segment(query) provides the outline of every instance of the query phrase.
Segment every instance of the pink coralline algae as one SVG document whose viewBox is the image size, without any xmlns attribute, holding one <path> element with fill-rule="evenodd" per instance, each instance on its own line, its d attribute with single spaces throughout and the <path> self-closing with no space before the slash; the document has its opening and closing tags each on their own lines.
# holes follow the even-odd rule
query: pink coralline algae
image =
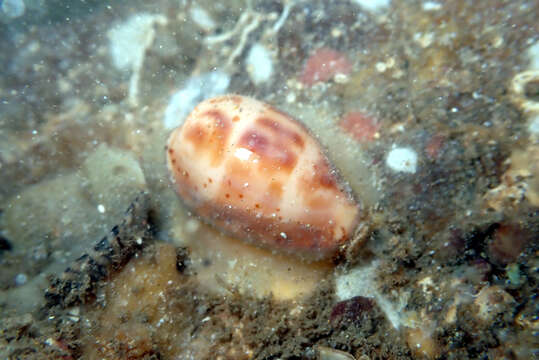
<svg viewBox="0 0 539 360">
<path fill-rule="evenodd" d="M 358 111 L 353 111 L 345 114 L 339 123 L 339 125 L 344 131 L 350 135 L 356 140 L 360 142 L 367 142 L 372 141 L 375 137 L 377 133 L 380 128 L 380 124 L 376 122 L 374 118 L 369 116 L 362 112 Z"/>
<path fill-rule="evenodd" d="M 347 300 L 339 302 L 334 306 L 331 312 L 330 319 L 331 322 L 337 324 L 344 322 L 352 322 L 360 325 L 361 322 L 372 309 L 374 308 L 375 304 L 374 300 L 372 299 L 360 296 L 356 296 Z"/>
<path fill-rule="evenodd" d="M 445 141 L 444 137 L 440 135 L 435 135 L 430 138 L 425 147 L 425 151 L 429 159 L 434 160 L 438 158 Z"/>
<path fill-rule="evenodd" d="M 204 220 L 227 233 L 260 246 L 295 254 L 308 259 L 319 259 L 331 257 L 349 240 L 358 222 L 359 206 L 349 190 L 345 187 L 317 141 L 303 125 L 287 114 L 254 99 L 236 95 L 226 95 L 207 100 L 199 104 L 187 118 L 182 126 L 173 131 L 168 140 L 167 161 L 177 192 L 186 204 Z"/>
<path fill-rule="evenodd" d="M 521 252 L 525 249 L 526 246 L 534 237 L 533 233 L 521 226 L 516 224 L 501 224 L 494 234 L 492 241 L 489 242 L 488 247 L 488 253 L 493 261 L 499 264 L 507 264 L 516 261 Z"/>
<path fill-rule="evenodd" d="M 316 50 L 307 60 L 300 78 L 300 81 L 307 86 L 311 86 L 318 82 L 325 82 L 332 79 L 335 75 L 340 74 L 348 75 L 352 70 L 352 64 L 344 54 L 330 48 L 323 47 Z"/>
</svg>

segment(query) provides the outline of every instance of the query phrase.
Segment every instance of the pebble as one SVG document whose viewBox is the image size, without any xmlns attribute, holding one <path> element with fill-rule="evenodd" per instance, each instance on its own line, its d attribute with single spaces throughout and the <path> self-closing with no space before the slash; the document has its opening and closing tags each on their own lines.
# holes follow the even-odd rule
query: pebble
<svg viewBox="0 0 539 360">
<path fill-rule="evenodd" d="M 389 7 L 391 1 L 387 0 L 354 0 L 353 2 L 365 9 L 372 12 L 378 12 L 383 10 Z"/>
<path fill-rule="evenodd" d="M 7 17 L 12 18 L 16 18 L 22 16 L 25 12 L 26 7 L 24 1 L 22 0 L 4 0 L 1 4 L 1 8 L 3 12 Z"/>
<path fill-rule="evenodd" d="M 27 275 L 23 273 L 20 273 L 15 276 L 15 284 L 16 286 L 20 286 L 25 285 L 28 279 Z"/>
<path fill-rule="evenodd" d="M 189 78 L 184 87 L 172 95 L 165 111 L 163 122 L 166 129 L 172 129 L 180 125 L 186 116 L 193 110 L 197 103 L 207 98 L 219 95 L 226 91 L 230 83 L 230 76 L 226 73 L 222 71 L 213 71 Z"/>
<path fill-rule="evenodd" d="M 273 72 L 273 63 L 271 55 L 267 49 L 262 44 L 256 43 L 250 49 L 246 59 L 247 71 L 251 79 L 255 85 L 258 85 L 266 82 L 272 78 Z"/>
<path fill-rule="evenodd" d="M 414 150 L 408 147 L 394 147 L 389 153 L 386 159 L 386 165 L 393 170 L 397 172 L 415 173 L 417 168 L 417 160 L 418 162 L 417 154 Z"/>
</svg>

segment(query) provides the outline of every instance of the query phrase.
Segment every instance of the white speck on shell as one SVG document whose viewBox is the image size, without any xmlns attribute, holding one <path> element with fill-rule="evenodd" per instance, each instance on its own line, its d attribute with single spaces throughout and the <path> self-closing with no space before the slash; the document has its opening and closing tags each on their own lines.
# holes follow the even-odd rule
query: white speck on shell
<svg viewBox="0 0 539 360">
<path fill-rule="evenodd" d="M 253 152 L 248 149 L 244 148 L 237 148 L 234 152 L 234 156 L 239 159 L 243 161 L 248 161 Z"/>
</svg>

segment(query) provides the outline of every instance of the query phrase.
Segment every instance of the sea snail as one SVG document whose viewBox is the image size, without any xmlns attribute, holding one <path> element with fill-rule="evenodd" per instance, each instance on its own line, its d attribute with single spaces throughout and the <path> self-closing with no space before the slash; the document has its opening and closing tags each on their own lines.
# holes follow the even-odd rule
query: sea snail
<svg viewBox="0 0 539 360">
<path fill-rule="evenodd" d="M 167 147 L 167 162 L 176 190 L 186 205 L 204 220 L 226 233 L 260 246 L 293 254 L 312 259 L 331 258 L 351 237 L 358 222 L 360 207 L 350 191 L 343 183 L 318 142 L 302 124 L 287 114 L 252 98 L 236 95 L 225 95 L 206 100 L 197 105 L 182 125 L 171 133 Z"/>
</svg>

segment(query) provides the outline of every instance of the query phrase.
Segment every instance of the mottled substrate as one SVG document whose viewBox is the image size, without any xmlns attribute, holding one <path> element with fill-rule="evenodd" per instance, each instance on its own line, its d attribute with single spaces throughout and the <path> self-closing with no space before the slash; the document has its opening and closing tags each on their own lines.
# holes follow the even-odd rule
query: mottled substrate
<svg viewBox="0 0 539 360">
<path fill-rule="evenodd" d="M 84 352 L 91 358 L 144 358 L 151 355 L 162 358 L 232 359 L 271 358 L 277 356 L 316 359 L 315 343 L 349 351 L 361 346 L 366 353 L 377 352 L 397 358 L 408 353 L 404 344 L 382 345 L 376 336 L 370 337 L 379 331 L 392 332 L 378 310 L 370 303 L 362 309 L 345 310 L 332 315 L 332 283 L 324 281 L 313 295 L 299 304 L 292 301 L 278 302 L 269 297 L 262 299 L 240 294 L 231 288 L 224 297 L 208 292 L 191 276 L 178 271 L 175 253 L 170 245 L 158 245 L 146 250 L 143 257 L 131 262 L 106 288 L 104 298 L 108 300 L 104 306 L 90 311 L 86 316 L 92 324 L 83 329 Z M 349 341 L 354 333 L 354 342 Z"/>
<path fill-rule="evenodd" d="M 537 354 L 538 218 L 537 171 L 528 165 L 537 163 L 537 145 L 527 131 L 526 115 L 511 99 L 509 84 L 514 75 L 527 69 L 526 49 L 538 41 L 537 4 L 533 0 L 499 3 L 470 1 L 432 2 L 394 1 L 388 10 L 373 14 L 345 1 L 299 3 L 292 7 L 277 35 L 263 36 L 286 9 L 280 2 L 256 2 L 249 11 L 242 1 L 232 1 L 227 9 L 212 6 L 210 1 L 197 2 L 219 25 L 212 29 L 201 29 L 179 3 L 164 1 L 110 8 L 91 16 L 69 15 L 69 22 L 34 26 L 0 42 L 0 60 L 5 73 L 0 82 L 3 109 L 0 160 L 2 175 L 0 198 L 4 214 L 12 200 L 30 190 L 33 183 L 45 190 L 48 180 L 62 186 L 62 173 L 72 174 L 102 143 L 129 151 L 137 157 L 148 185 L 160 239 L 185 242 L 199 233 L 189 231 L 189 219 L 166 184 L 163 148 L 167 134 L 161 122 L 168 97 L 192 74 L 205 73 L 215 67 L 232 75 L 228 91 L 252 96 L 290 112 L 306 124 L 329 150 L 329 155 L 370 211 L 373 232 L 360 256 L 346 258 L 343 267 L 380 260 L 377 278 L 381 294 L 394 304 L 404 303 L 400 330 L 395 330 L 376 304 L 359 296 L 336 304 L 331 275 L 306 299 L 281 301 L 237 291 L 233 286 L 223 296 L 197 282 L 184 253 L 175 264 L 172 245 L 154 245 L 87 297 L 97 302 L 65 309 L 57 306 L 15 317 L 6 316 L 11 307 L 2 308 L 1 356 L 17 358 L 68 358 L 74 356 L 124 358 L 166 358 L 178 354 L 231 358 L 315 358 L 316 344 L 345 350 L 358 358 L 431 358 L 448 359 L 505 358 L 528 359 Z M 169 25 L 156 28 L 155 40 L 146 53 L 140 84 L 140 107 L 131 108 L 127 102 L 129 75 L 113 69 L 103 30 L 141 11 L 165 13 Z M 61 261 L 71 248 L 55 230 L 54 217 L 43 217 L 32 229 L 53 229 L 50 233 L 33 235 L 24 256 L 16 253 L 23 243 L 15 238 L 2 238 L 2 297 L 30 284 L 37 271 L 66 267 Z M 309 87 L 299 81 L 305 61 L 319 47 L 328 47 L 346 55 L 354 65 L 349 74 Z M 251 43 L 257 41 L 272 52 L 274 71 L 270 81 L 256 85 L 247 77 L 243 61 Z M 358 111 L 378 119 L 370 141 L 359 142 L 336 126 L 344 113 Z M 414 149 L 419 158 L 415 173 L 397 173 L 385 166 L 385 157 L 393 145 Z M 62 202 L 66 210 L 105 224 L 80 205 Z M 231 38 L 209 45 L 203 39 L 231 32 Z M 183 231 L 170 236 L 171 212 L 180 216 L 174 220 Z M 25 271 L 30 281 L 23 287 L 10 279 Z M 170 331 L 184 342 L 170 350 Z M 237 33 L 232 32 L 244 11 L 250 12 Z M 248 29 L 245 46 L 241 48 L 241 29 Z M 88 235 L 78 241 L 90 244 L 96 239 Z M 63 186 L 68 195 L 78 192 L 77 188 Z M 112 189 L 103 194 L 106 201 L 116 192 Z"/>
<path fill-rule="evenodd" d="M 95 298 L 99 284 L 110 278 L 111 273 L 119 270 L 138 252 L 145 246 L 150 239 L 151 231 L 151 225 L 148 193 L 141 193 L 129 207 L 121 224 L 114 226 L 108 235 L 104 237 L 91 249 L 73 262 L 60 277 L 53 279 L 45 294 L 46 306 L 51 307 L 59 305 L 63 308 L 89 303 Z"/>
<path fill-rule="evenodd" d="M 152 239 L 152 224 L 148 193 L 140 193 L 129 206 L 121 223 L 113 227 L 109 234 L 98 241 L 90 250 L 79 257 L 58 277 L 51 276 L 50 283 L 44 295 L 46 302 L 44 306 L 33 314 L 28 313 L 18 317 L 7 318 L 3 326 L 0 341 L 2 345 L 1 356 L 17 358 L 49 358 L 76 357 L 81 354 L 79 342 L 80 332 L 80 306 L 94 303 L 100 289 L 112 277 L 134 256 L 140 253 Z M 38 323 L 34 317 L 38 317 Z"/>
</svg>

